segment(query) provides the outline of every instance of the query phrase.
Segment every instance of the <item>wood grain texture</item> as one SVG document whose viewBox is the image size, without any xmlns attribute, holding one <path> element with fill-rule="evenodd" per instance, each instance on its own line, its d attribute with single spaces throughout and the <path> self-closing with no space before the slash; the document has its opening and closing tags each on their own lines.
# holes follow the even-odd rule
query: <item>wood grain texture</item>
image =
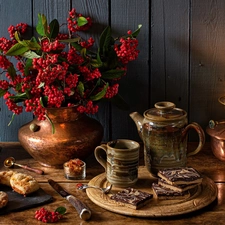
<svg viewBox="0 0 225 225">
<path fill-rule="evenodd" d="M 189 1 L 182 1 L 176 0 L 168 1 L 160 0 L 156 0 L 152 2 L 152 17 L 151 32 L 152 36 L 151 47 L 151 101 L 153 104 L 159 101 L 163 101 L 165 100 L 174 102 L 177 107 L 184 109 L 188 111 L 188 106 L 189 65 Z"/>
<path fill-rule="evenodd" d="M 62 220 L 56 224 L 65 224 L 69 225 L 78 224 L 89 224 L 93 225 L 97 224 L 114 225 L 121 225 L 128 224 L 132 225 L 141 224 L 145 225 L 150 224 L 157 225 L 166 224 L 170 225 L 209 224 L 224 224 L 225 214 L 224 216 L 225 204 L 225 178 L 224 174 L 225 166 L 224 162 L 221 162 L 213 156 L 209 143 L 206 143 L 202 151 L 188 159 L 188 165 L 196 168 L 199 172 L 215 181 L 218 191 L 217 199 L 209 205 L 197 211 L 191 213 L 163 218 L 143 218 L 130 216 L 126 216 L 116 213 L 114 213 L 99 206 L 89 199 L 85 191 L 81 191 L 76 188 L 76 184 L 82 181 L 74 181 L 68 180 L 62 177 L 59 170 L 46 169 L 46 176 L 34 174 L 35 178 L 38 179 L 41 188 L 49 195 L 53 196 L 54 200 L 52 203 L 44 205 L 45 208 L 53 212 L 57 207 L 62 206 L 66 207 L 67 212 Z M 92 214 L 91 220 L 87 222 L 80 220 L 76 211 L 72 205 L 53 190 L 47 182 L 48 177 L 58 181 L 61 186 L 84 202 L 91 210 Z M 0 225 L 10 224 L 15 225 L 22 225 L 39 224 L 34 218 L 34 212 L 43 206 L 39 206 L 25 211 L 11 213 L 0 217 Z M 31 159 L 18 143 L 1 142 L 0 147 L 2 148 L 0 160 L 12 154 L 17 159 L 20 164 L 26 160 L 34 166 L 38 166 L 38 163 Z M 103 172 L 102 169 L 97 162 L 91 157 L 87 162 L 87 172 L 88 178 L 82 183 L 88 183 L 93 178 Z M 197 143 L 187 143 L 190 150 L 196 147 Z M 145 177 L 146 179 L 149 175 L 147 173 Z M 17 170 L 16 166 L 13 170 Z"/>
<path fill-rule="evenodd" d="M 10 1 L 6 3 L 4 0 L 0 0 L 0 37 L 4 36 L 8 38 L 9 38 L 9 34 L 8 34 L 7 30 L 10 25 L 15 25 L 21 22 L 27 23 L 31 25 L 32 23 L 32 6 L 31 1 L 18 0 L 17 2 L 13 1 Z M 9 126 L 8 125 L 11 120 L 12 116 L 12 112 L 8 110 L 8 109 L 5 104 L 5 100 L 2 98 L 0 98 L 0 141 L 13 141 L 17 140 L 17 131 L 20 126 L 29 121 L 32 117 L 32 115 L 25 113 L 21 115 L 14 119 L 13 123 Z M 1 76 L 0 74 L 0 78 L 1 80 Z"/>
<path fill-rule="evenodd" d="M 99 112 L 95 117 L 104 125 L 104 141 L 120 138 L 127 138 L 139 141 L 135 125 L 129 116 L 129 112 L 136 111 L 142 114 L 146 109 L 154 107 L 155 102 L 165 100 L 174 102 L 176 106 L 187 111 L 189 121 L 198 123 L 205 129 L 210 119 L 225 119 L 225 107 L 217 101 L 218 97 L 225 95 L 224 85 L 225 81 L 225 43 L 224 39 L 225 35 L 225 2 L 221 0 L 207 0 L 203 1 L 193 0 L 182 1 L 178 0 L 154 0 L 150 1 L 142 0 L 115 0 L 111 1 L 93 0 L 19 0 L 12 0 L 8 1 L 0 0 L 0 36 L 8 36 L 7 29 L 11 24 L 15 25 L 20 22 L 25 22 L 32 26 L 36 25 L 38 13 L 46 14 L 49 21 L 55 18 L 61 23 L 65 22 L 68 10 L 74 7 L 81 13 L 92 16 L 94 26 L 88 35 L 97 38 L 106 25 L 111 25 L 115 36 L 125 32 L 129 29 L 134 30 L 138 24 L 143 24 L 139 37 L 139 48 L 141 52 L 137 61 L 131 63 L 128 68 L 128 75 L 121 80 L 119 92 L 130 106 L 130 110 L 124 111 L 117 109 L 114 105 L 101 103 Z M 11 118 L 12 113 L 8 111 L 3 99 L 0 99 L 0 141 L 17 141 L 17 133 L 20 126 L 32 119 L 32 115 L 25 113 L 15 118 L 13 123 L 9 128 L 7 125 Z M 189 138 L 192 142 L 198 140 L 196 135 L 190 133 Z"/>
<path fill-rule="evenodd" d="M 148 24 L 150 19 L 149 14 L 149 1 L 142 0 L 138 1 L 134 0 L 126 1 L 115 0 L 111 2 L 111 25 L 115 35 L 120 35 L 129 30 L 135 31 L 140 23 L 143 25 L 139 38 L 140 42 L 139 46 L 140 54 L 136 61 L 132 62 L 128 65 L 128 71 L 126 77 L 123 78 L 120 83 L 120 88 L 119 92 L 124 99 L 128 104 L 130 108 L 128 111 L 123 111 L 119 109 L 112 105 L 111 122 L 112 126 L 111 131 L 111 139 L 123 138 L 127 138 L 131 139 L 140 140 L 134 123 L 129 116 L 129 112 L 138 111 L 142 114 L 149 106 L 149 84 L 150 80 L 149 67 L 149 37 L 149 28 Z"/>
<path fill-rule="evenodd" d="M 225 85 L 225 78 L 224 74 L 225 68 L 225 43 L 224 39 L 225 33 L 225 16 L 224 11 L 225 5 L 225 1 L 192 1 L 192 33 L 190 42 L 191 50 L 191 61 L 190 68 L 191 66 L 190 83 L 190 119 L 193 121 L 198 121 L 203 127 L 207 126 L 210 119 L 216 120 L 225 118 L 224 113 L 225 108 L 219 103 L 217 99 L 225 94 L 224 83 Z"/>
</svg>

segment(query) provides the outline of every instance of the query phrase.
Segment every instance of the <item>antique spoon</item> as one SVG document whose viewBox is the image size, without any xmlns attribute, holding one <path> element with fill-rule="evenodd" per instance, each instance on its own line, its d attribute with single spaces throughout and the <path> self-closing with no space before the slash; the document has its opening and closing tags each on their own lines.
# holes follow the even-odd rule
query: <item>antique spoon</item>
<svg viewBox="0 0 225 225">
<path fill-rule="evenodd" d="M 77 187 L 79 190 L 84 190 L 88 188 L 93 188 L 101 190 L 104 194 L 108 194 L 110 191 L 112 187 L 112 184 L 106 187 L 107 188 L 103 188 L 96 186 L 89 185 L 83 184 L 78 184 Z"/>
<path fill-rule="evenodd" d="M 5 159 L 4 162 L 4 166 L 10 168 L 8 167 L 13 167 L 11 166 L 15 165 L 22 168 L 36 173 L 41 175 L 44 174 L 44 170 L 43 172 L 42 170 L 29 167 L 27 165 L 23 165 L 15 163 L 15 158 L 11 157 L 9 157 Z"/>
</svg>

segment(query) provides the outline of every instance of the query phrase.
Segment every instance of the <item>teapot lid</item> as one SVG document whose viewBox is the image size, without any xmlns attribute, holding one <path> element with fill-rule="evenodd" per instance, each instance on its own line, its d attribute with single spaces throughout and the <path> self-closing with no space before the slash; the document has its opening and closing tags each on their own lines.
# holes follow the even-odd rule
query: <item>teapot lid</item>
<svg viewBox="0 0 225 225">
<path fill-rule="evenodd" d="M 164 102 L 158 102 L 154 105 L 155 107 L 144 112 L 144 117 L 149 120 L 161 122 L 172 121 L 177 121 L 187 117 L 187 113 L 183 110 L 178 108 L 174 108 L 176 107 L 174 103 L 170 102 L 162 101 Z"/>
</svg>

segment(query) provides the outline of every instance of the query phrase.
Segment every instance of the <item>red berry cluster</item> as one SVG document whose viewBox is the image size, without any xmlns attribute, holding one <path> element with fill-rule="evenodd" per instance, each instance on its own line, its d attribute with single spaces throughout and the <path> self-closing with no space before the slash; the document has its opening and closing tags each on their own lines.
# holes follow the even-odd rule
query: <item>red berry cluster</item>
<svg viewBox="0 0 225 225">
<path fill-rule="evenodd" d="M 12 41 L 5 38 L 6 37 L 1 37 L 0 40 L 0 50 L 4 53 L 5 53 L 12 47 L 13 43 Z"/>
<path fill-rule="evenodd" d="M 90 99 L 86 104 L 86 105 L 87 106 L 83 105 L 78 106 L 77 110 L 81 113 L 94 114 L 98 112 L 98 105 L 93 105 L 93 103 Z"/>
<path fill-rule="evenodd" d="M 101 74 L 98 68 L 93 69 L 91 70 L 86 66 L 79 66 L 79 68 L 78 66 L 79 70 L 84 77 L 86 81 L 90 81 L 98 78 L 101 77 Z"/>
<path fill-rule="evenodd" d="M 134 60 L 138 57 L 139 51 L 138 49 L 137 51 L 138 41 L 139 40 L 129 37 L 127 38 L 121 38 L 120 40 L 120 44 L 116 44 L 114 45 L 114 49 L 120 61 L 124 64 L 130 63 L 128 62 Z"/>
<path fill-rule="evenodd" d="M 108 87 L 105 95 L 104 98 L 108 98 L 109 99 L 114 97 L 118 92 L 119 84 L 117 83 L 113 85 Z"/>
<path fill-rule="evenodd" d="M 93 38 L 91 37 L 86 41 L 81 41 L 80 44 L 82 47 L 87 49 L 93 46 L 94 42 L 95 42 Z"/>
<path fill-rule="evenodd" d="M 88 23 L 83 26 L 79 26 L 77 20 L 80 17 L 82 17 L 82 14 L 80 14 L 76 13 L 76 11 L 74 7 L 69 13 L 69 18 L 67 18 L 68 25 L 68 29 L 72 32 L 83 31 L 88 30 L 92 24 L 91 18 L 90 17 L 86 17 L 87 22 Z"/>
<path fill-rule="evenodd" d="M 94 40 L 91 36 L 88 40 L 83 40 L 77 33 L 77 31 L 83 31 L 89 29 L 92 23 L 90 17 L 85 18 L 74 9 L 69 12 L 68 24 L 69 34 L 64 34 L 58 33 L 57 38 L 51 38 L 47 35 L 33 41 L 34 39 L 26 40 L 28 44 L 32 40 L 31 44 L 32 48 L 28 51 L 32 59 L 16 55 L 17 63 L 15 68 L 10 61 L 11 55 L 8 59 L 5 54 L 13 45 L 18 44 L 14 33 L 23 34 L 27 29 L 27 24 L 21 23 L 14 26 L 10 26 L 8 30 L 12 40 L 8 40 L 4 37 L 0 38 L 0 67 L 5 75 L 6 79 L 0 80 L 0 93 L 4 98 L 9 109 L 16 114 L 21 114 L 24 106 L 26 112 L 31 112 L 40 120 L 46 119 L 45 112 L 48 107 L 56 108 L 66 106 L 70 107 L 77 106 L 77 110 L 81 113 L 95 114 L 98 110 L 98 101 L 102 98 L 110 99 L 117 95 L 119 86 L 118 82 L 121 77 L 112 75 L 118 70 L 120 75 L 123 70 L 125 76 L 127 63 L 137 58 L 139 51 L 137 50 L 138 42 L 129 29 L 127 37 L 116 39 L 103 51 L 96 52 L 89 50 L 94 44 Z M 78 25 L 78 21 L 87 19 L 86 25 Z M 106 93 L 104 92 L 106 85 L 108 86 Z M 51 27 L 49 25 L 49 36 Z M 71 38 L 72 42 L 67 40 Z M 33 50 L 37 45 L 37 49 Z"/>
<path fill-rule="evenodd" d="M 45 223 L 51 223 L 58 222 L 60 218 L 61 219 L 63 216 L 58 212 L 53 212 L 55 211 L 51 212 L 49 211 L 44 208 L 40 208 L 42 209 L 36 211 L 35 213 L 35 217 L 36 219 Z"/>
<path fill-rule="evenodd" d="M 20 23 L 15 26 L 11 25 L 8 29 L 9 34 L 11 39 L 13 39 L 16 31 L 20 33 L 21 34 L 25 33 L 28 27 L 28 24 L 24 23 Z"/>
</svg>

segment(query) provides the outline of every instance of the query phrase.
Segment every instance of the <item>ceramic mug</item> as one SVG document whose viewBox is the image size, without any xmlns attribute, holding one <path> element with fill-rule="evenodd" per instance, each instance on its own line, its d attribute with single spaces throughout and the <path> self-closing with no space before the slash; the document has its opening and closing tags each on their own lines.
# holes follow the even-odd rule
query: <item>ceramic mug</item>
<svg viewBox="0 0 225 225">
<path fill-rule="evenodd" d="M 103 144 L 95 148 L 95 157 L 98 162 L 105 168 L 107 180 L 113 185 L 119 187 L 128 187 L 133 185 L 137 182 L 138 178 L 139 155 L 139 151 L 140 147 L 139 143 L 131 140 L 123 139 L 119 139 L 117 140 L 111 141 L 106 144 Z"/>
</svg>

